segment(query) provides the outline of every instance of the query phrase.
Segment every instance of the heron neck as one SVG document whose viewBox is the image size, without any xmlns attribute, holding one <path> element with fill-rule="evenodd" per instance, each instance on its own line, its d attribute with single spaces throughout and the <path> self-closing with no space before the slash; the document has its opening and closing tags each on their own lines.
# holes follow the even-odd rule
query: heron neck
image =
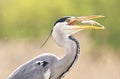
<svg viewBox="0 0 120 79">
<path fill-rule="evenodd" d="M 63 71 L 61 75 L 59 76 L 63 76 L 68 70 L 69 72 L 69 70 L 73 65 L 78 56 L 79 50 L 79 44 L 76 39 L 71 36 L 69 36 L 67 40 L 64 44 L 66 45 L 64 46 L 67 52 L 64 57 L 60 59 L 60 69 L 64 69 L 60 71 Z"/>
</svg>

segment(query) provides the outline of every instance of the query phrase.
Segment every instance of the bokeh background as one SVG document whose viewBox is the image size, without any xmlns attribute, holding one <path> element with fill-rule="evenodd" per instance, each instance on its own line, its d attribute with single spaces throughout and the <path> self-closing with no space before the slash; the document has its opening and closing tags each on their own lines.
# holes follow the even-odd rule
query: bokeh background
<svg viewBox="0 0 120 79">
<path fill-rule="evenodd" d="M 73 69 L 71 71 L 64 79 L 120 79 L 120 25 L 120 8 L 119 10 L 120 4 L 120 0 L 67 0 L 0 0 L 0 79 L 7 79 L 14 69 L 15 69 L 20 65 L 40 54 L 44 53 L 45 52 L 51 52 L 56 55 L 60 57 L 64 55 L 65 50 L 62 48 L 56 45 L 56 44 L 51 37 L 43 48 L 39 47 L 49 34 L 52 28 L 55 21 L 59 18 L 63 16 L 75 16 L 96 15 L 103 15 L 106 17 L 96 20 L 106 27 L 106 29 L 104 30 L 88 30 L 80 32 L 79 33 L 74 35 L 80 42 L 81 48 L 81 53 L 77 62 Z"/>
</svg>

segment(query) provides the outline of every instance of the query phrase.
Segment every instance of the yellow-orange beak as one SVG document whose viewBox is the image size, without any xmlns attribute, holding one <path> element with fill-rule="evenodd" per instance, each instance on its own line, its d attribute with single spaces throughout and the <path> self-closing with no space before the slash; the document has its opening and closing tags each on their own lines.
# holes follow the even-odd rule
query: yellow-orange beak
<svg viewBox="0 0 120 79">
<path fill-rule="evenodd" d="M 72 25 L 73 26 L 72 29 L 105 29 L 105 27 L 99 23 L 95 21 L 94 21 L 90 19 L 101 18 L 105 16 L 97 15 L 93 15 L 91 16 L 85 16 L 72 18 L 70 20 L 69 25 Z"/>
</svg>

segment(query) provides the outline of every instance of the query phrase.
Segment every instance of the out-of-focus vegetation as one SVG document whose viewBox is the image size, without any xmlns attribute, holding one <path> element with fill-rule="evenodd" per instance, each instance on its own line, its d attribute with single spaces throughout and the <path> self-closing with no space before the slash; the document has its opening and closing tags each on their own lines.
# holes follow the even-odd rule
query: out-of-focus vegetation
<svg viewBox="0 0 120 79">
<path fill-rule="evenodd" d="M 90 31 L 92 37 L 96 38 L 96 41 L 100 44 L 106 43 L 116 48 L 119 48 L 120 46 L 120 26 L 119 28 L 120 23 L 119 12 L 120 14 L 119 6 L 120 0 L 79 0 L 0 0 L 0 39 L 5 40 L 13 39 L 20 38 L 18 39 L 25 38 L 40 38 L 46 36 L 50 31 L 53 26 L 53 25 L 57 18 L 64 16 L 75 16 L 94 15 L 103 15 L 106 17 L 103 19 L 101 19 L 98 21 L 106 27 L 106 30 L 91 32 Z"/>
<path fill-rule="evenodd" d="M 96 30 L 92 31 L 92 30 L 79 33 L 74 36 L 80 41 L 81 49 L 81 54 L 79 60 L 78 58 L 77 66 L 73 69 L 71 74 L 67 75 L 65 79 L 116 79 L 120 79 L 120 61 L 119 63 L 120 57 L 120 53 L 116 54 L 115 52 L 120 52 L 120 20 L 119 16 L 120 12 L 120 0 L 0 0 L 0 63 L 1 61 L 0 68 L 0 79 L 6 79 L 12 72 L 14 70 L 23 63 L 35 57 L 36 56 L 45 52 L 50 52 L 57 55 L 58 57 L 63 56 L 63 55 L 65 51 L 57 46 L 51 38 L 44 47 L 40 49 L 39 47 L 40 45 L 40 39 L 47 36 L 50 32 L 52 28 L 55 21 L 59 18 L 63 16 L 76 16 L 97 15 L 104 15 L 105 17 L 106 18 L 95 19 L 99 22 L 106 27 L 106 29 L 97 31 Z"/>
</svg>

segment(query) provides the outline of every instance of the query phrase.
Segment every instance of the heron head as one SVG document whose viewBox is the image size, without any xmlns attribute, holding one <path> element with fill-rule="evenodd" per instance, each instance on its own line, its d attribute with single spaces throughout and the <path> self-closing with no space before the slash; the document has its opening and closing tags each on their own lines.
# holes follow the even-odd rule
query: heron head
<svg viewBox="0 0 120 79">
<path fill-rule="evenodd" d="M 64 34 L 69 36 L 70 35 L 74 34 L 82 30 L 89 29 L 97 29 L 95 30 L 101 29 L 105 29 L 105 27 L 99 23 L 93 20 L 90 19 L 92 19 L 104 17 L 105 16 L 97 15 L 93 15 L 91 16 L 87 16 L 75 17 L 69 16 L 71 17 L 64 17 L 59 19 L 55 22 L 53 30 L 58 33 Z"/>
</svg>

